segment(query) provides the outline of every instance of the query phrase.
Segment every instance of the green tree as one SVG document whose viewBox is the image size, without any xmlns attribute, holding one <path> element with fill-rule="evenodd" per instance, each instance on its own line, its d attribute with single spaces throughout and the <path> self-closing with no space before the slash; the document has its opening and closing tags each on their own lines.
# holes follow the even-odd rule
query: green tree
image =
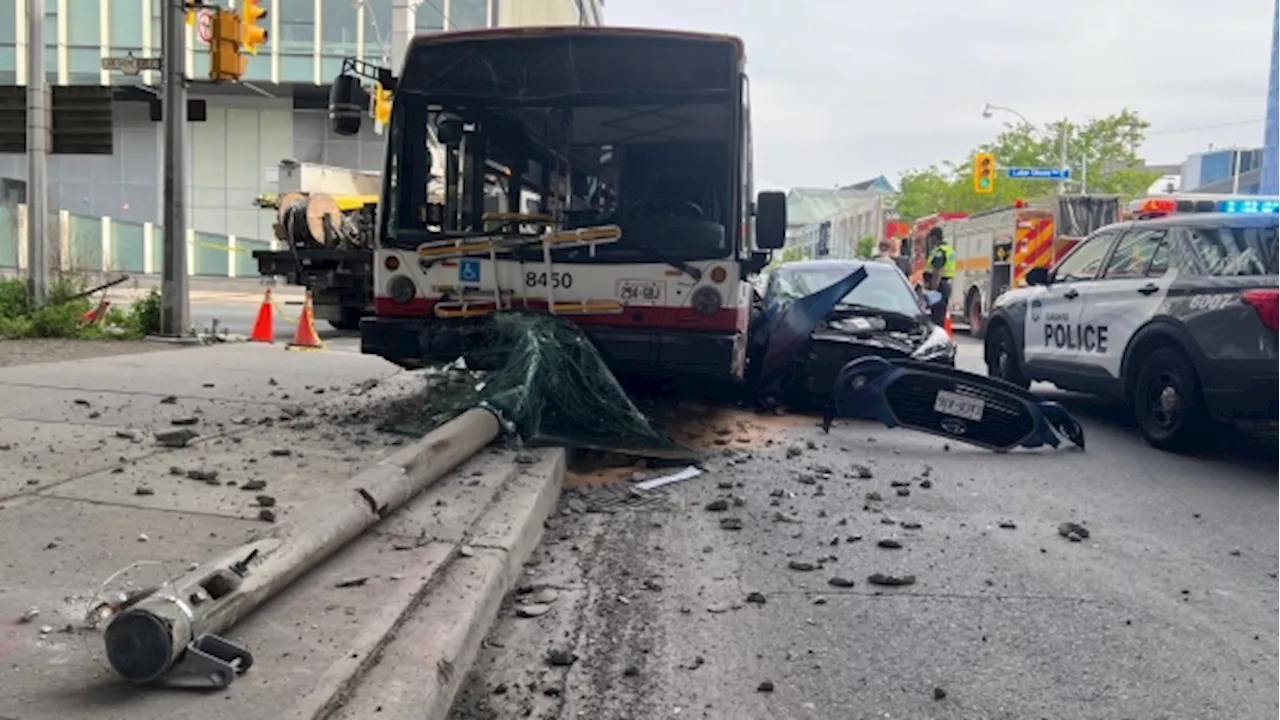
<svg viewBox="0 0 1280 720">
<path fill-rule="evenodd" d="M 855 251 L 857 257 L 862 258 L 870 258 L 875 255 L 877 247 L 877 240 L 873 235 L 868 235 L 857 239 Z"/>
<path fill-rule="evenodd" d="M 1149 124 L 1135 112 L 1126 109 L 1117 114 L 1090 120 L 1078 125 L 1063 121 L 1038 128 L 1025 124 L 1009 125 L 991 142 L 979 146 L 961 163 L 946 162 L 941 165 L 907 172 L 902 179 L 895 209 L 903 219 L 910 221 L 939 211 L 976 212 L 1010 205 L 1018 198 L 1029 199 L 1055 194 L 1057 182 L 1042 180 L 1013 180 L 998 173 L 994 192 L 985 196 L 972 192 L 972 154 L 981 151 L 993 152 L 1000 167 L 1057 167 L 1061 161 L 1061 137 L 1065 126 L 1068 138 L 1067 152 L 1072 178 L 1068 186 L 1069 191 L 1078 192 L 1084 179 L 1089 193 L 1116 194 L 1126 198 L 1141 196 L 1159 175 L 1145 171 L 1137 154 Z"/>
</svg>

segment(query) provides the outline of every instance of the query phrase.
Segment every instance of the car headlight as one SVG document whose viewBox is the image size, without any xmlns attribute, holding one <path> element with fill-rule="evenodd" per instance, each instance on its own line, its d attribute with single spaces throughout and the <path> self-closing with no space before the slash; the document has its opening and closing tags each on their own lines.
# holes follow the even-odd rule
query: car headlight
<svg viewBox="0 0 1280 720">
<path fill-rule="evenodd" d="M 942 328 L 934 326 L 926 340 L 911 354 L 911 359 L 919 361 L 949 360 L 954 358 L 956 348 L 951 339 Z"/>
</svg>

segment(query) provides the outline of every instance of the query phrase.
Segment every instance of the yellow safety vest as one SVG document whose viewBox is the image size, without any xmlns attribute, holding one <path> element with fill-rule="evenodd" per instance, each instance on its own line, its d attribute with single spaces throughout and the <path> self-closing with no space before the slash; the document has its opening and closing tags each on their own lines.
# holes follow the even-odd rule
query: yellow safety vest
<svg viewBox="0 0 1280 720">
<path fill-rule="evenodd" d="M 954 249 L 948 244 L 944 244 L 936 247 L 930 258 L 929 266 L 932 271 L 933 261 L 940 252 L 944 259 L 944 264 L 941 273 L 942 279 L 952 279 L 956 271 L 956 261 Z"/>
</svg>

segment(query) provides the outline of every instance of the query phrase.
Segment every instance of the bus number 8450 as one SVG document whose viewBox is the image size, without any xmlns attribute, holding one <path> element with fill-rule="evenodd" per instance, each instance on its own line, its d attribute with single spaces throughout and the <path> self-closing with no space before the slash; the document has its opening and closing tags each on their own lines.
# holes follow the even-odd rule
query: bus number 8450
<svg viewBox="0 0 1280 720">
<path fill-rule="evenodd" d="M 553 289 L 568 289 L 572 287 L 573 281 L 572 275 L 568 273 L 557 273 L 537 272 L 531 271 L 525 273 L 525 287 L 547 287 L 549 283 Z"/>
</svg>

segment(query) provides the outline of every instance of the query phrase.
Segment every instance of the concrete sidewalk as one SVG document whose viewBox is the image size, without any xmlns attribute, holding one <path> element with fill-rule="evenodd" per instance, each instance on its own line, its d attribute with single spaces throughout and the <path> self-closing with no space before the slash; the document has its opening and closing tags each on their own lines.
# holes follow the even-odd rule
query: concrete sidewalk
<svg viewBox="0 0 1280 720">
<path fill-rule="evenodd" d="M 0 368 L 0 539 L 6 551 L 0 570 L 0 659 L 9 669 L 0 702 L 0 717 L 42 720 L 91 718 L 168 719 L 199 713 L 255 719 L 332 717 L 351 696 L 387 709 L 390 717 L 422 717 L 423 705 L 408 707 L 391 696 L 446 709 L 503 596 L 540 534 L 563 474 L 563 452 L 544 452 L 517 464 L 509 451 L 486 450 L 296 583 L 226 634 L 255 653 L 255 667 L 226 690 L 200 693 L 125 685 L 104 665 L 100 633 L 81 628 L 85 612 L 108 577 L 133 563 L 147 562 L 124 575 L 141 583 L 161 581 L 240 544 L 267 526 L 264 509 L 285 520 L 295 509 L 385 458 L 415 453 L 411 445 L 374 431 L 372 406 L 421 389 L 421 376 L 400 372 L 376 359 L 350 353 L 291 353 L 265 345 L 223 345 L 154 353 Z M 431 644 L 433 657 L 456 669 L 457 678 L 435 679 L 437 666 L 379 666 L 395 634 L 406 623 L 421 625 L 424 613 L 432 630 L 413 632 L 414 645 Z M 158 447 L 151 431 L 172 429 L 174 421 L 190 424 L 201 436 L 184 449 Z M 405 674 L 422 685 L 412 693 L 386 691 L 387 683 Z"/>
</svg>

